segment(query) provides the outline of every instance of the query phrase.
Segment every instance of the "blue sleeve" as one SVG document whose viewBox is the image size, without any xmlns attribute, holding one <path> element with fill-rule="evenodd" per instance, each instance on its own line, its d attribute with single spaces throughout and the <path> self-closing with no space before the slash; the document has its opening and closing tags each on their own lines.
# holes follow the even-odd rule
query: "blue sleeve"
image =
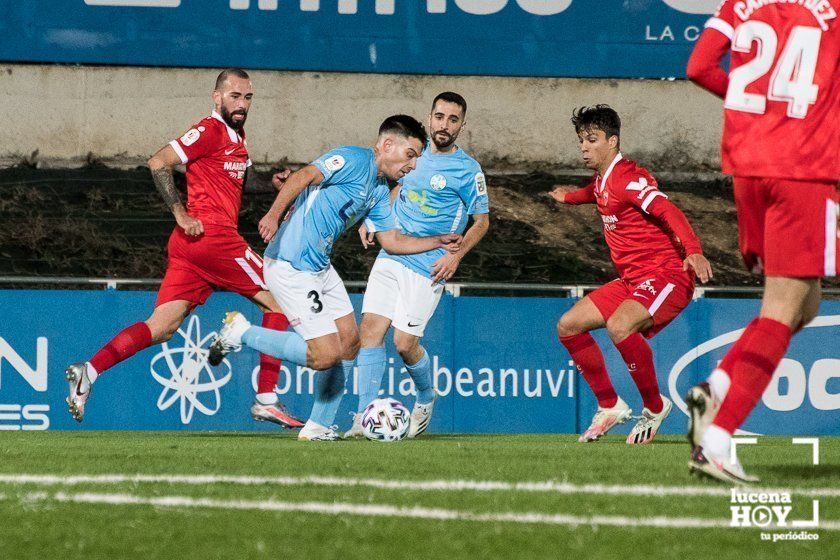
<svg viewBox="0 0 840 560">
<path fill-rule="evenodd" d="M 469 215 L 489 213 L 489 204 L 487 190 L 486 178 L 480 167 L 476 165 L 465 174 L 460 186 L 458 193 L 468 211 Z"/>
<path fill-rule="evenodd" d="M 379 232 L 391 230 L 397 228 L 396 219 L 390 199 L 388 189 L 384 186 L 377 192 L 375 204 L 368 213 L 365 219 L 365 224 L 369 232 Z"/>
<path fill-rule="evenodd" d="M 324 181 L 320 184 L 325 187 L 330 185 L 351 182 L 356 179 L 362 174 L 367 172 L 369 163 L 362 153 L 358 150 L 347 147 L 341 147 L 328 152 L 311 163 L 320 170 L 324 177 Z"/>
</svg>

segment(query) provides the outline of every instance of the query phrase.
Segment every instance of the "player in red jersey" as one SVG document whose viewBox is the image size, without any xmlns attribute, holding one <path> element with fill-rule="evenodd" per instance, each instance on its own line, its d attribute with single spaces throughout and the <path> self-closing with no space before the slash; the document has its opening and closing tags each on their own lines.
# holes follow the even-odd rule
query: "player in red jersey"
<svg viewBox="0 0 840 560">
<path fill-rule="evenodd" d="M 692 444 L 690 470 L 727 482 L 754 481 L 737 462 L 730 462 L 731 435 L 741 426 L 758 401 L 786 351 L 792 336 L 816 316 L 821 296 L 821 277 L 838 274 L 838 183 L 840 172 L 840 0 L 725 1 L 706 25 L 688 63 L 687 74 L 697 84 L 725 99 L 722 156 L 722 172 L 732 175 L 738 217 L 740 250 L 748 268 L 766 277 L 760 315 L 752 321 L 706 381 L 691 389 L 686 398 L 690 419 L 688 436 Z M 730 54 L 729 73 L 720 68 L 725 54 Z"/>
<path fill-rule="evenodd" d="M 643 400 L 644 406 L 641 417 L 627 438 L 627 444 L 646 444 L 652 440 L 673 406 L 670 400 L 660 394 L 651 349 L 646 341 L 670 323 L 692 301 L 696 274 L 704 283 L 712 277 L 711 267 L 703 255 L 700 243 L 684 215 L 657 186 L 657 181 L 647 170 L 624 158 L 620 152 L 620 117 L 607 105 L 580 108 L 573 113 L 572 122 L 578 135 L 584 164 L 597 173 L 592 181 L 582 189 L 560 186 L 550 193 L 557 202 L 568 204 L 596 204 L 612 261 L 620 277 L 584 297 L 559 319 L 557 328 L 560 341 L 566 348 L 598 400 L 598 408 L 589 427 L 580 437 L 581 442 L 596 441 L 616 425 L 628 420 L 632 411 L 616 393 L 611 383 L 601 351 L 589 332 L 604 327 L 624 360 Z"/>
<path fill-rule="evenodd" d="M 212 96 L 215 110 L 180 137 L 161 149 L 148 161 L 155 184 L 176 219 L 177 225 L 169 239 L 167 268 L 151 317 L 124 329 L 87 361 L 69 366 L 66 371 L 69 386 L 68 407 L 74 418 L 81 423 L 92 385 L 104 371 L 147 347 L 169 340 L 190 312 L 205 301 L 215 289 L 222 288 L 238 293 L 252 300 L 264 312 L 262 326 L 284 331 L 289 323 L 263 282 L 261 257 L 249 247 L 237 230 L 242 191 L 250 163 L 243 129 L 252 100 L 252 87 L 248 74 L 240 69 L 227 69 L 219 74 Z M 303 424 L 287 412 L 277 399 L 275 388 L 279 376 L 280 360 L 261 354 L 257 396 L 251 411 L 256 420 L 273 422 L 286 427 L 299 427 Z M 175 187 L 172 170 L 177 164 L 186 164 L 188 200 L 185 209 Z"/>
</svg>

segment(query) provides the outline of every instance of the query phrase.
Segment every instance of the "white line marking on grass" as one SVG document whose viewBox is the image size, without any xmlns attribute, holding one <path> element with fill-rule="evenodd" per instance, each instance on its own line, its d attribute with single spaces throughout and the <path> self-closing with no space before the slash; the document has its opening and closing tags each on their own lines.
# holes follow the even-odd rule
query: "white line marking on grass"
<svg viewBox="0 0 840 560">
<path fill-rule="evenodd" d="M 224 500 L 178 496 L 145 497 L 128 494 L 105 494 L 87 493 L 69 494 L 61 492 L 45 499 L 65 503 L 123 505 L 144 505 L 166 508 L 207 508 L 233 510 L 316 513 L 327 515 L 354 515 L 372 517 L 392 517 L 431 520 L 455 520 L 479 522 L 494 522 L 574 526 L 602 526 L 668 528 L 729 528 L 729 521 L 722 519 L 660 517 L 592 516 L 581 516 L 527 512 L 482 513 L 435 508 L 415 507 L 403 507 L 380 504 L 369 504 L 309 502 L 286 502 L 270 500 Z M 840 523 L 835 526 L 829 529 L 840 529 Z M 827 529 L 826 523 L 819 529 Z M 44 499 L 42 494 L 36 498 Z"/>
<path fill-rule="evenodd" d="M 225 475 L 168 475 L 120 474 L 74 475 L 0 474 L 0 484 L 59 486 L 71 486 L 85 484 L 160 483 L 197 485 L 227 484 L 244 485 L 362 487 L 391 490 L 426 491 L 486 491 L 616 495 L 627 496 L 730 497 L 730 488 L 722 486 L 683 486 L 578 484 L 552 481 L 520 482 L 462 480 L 434 480 L 420 481 L 313 476 L 297 477 L 268 477 Z M 840 497 L 840 488 L 749 488 L 753 491 L 789 493 L 795 495 L 816 498 Z"/>
</svg>

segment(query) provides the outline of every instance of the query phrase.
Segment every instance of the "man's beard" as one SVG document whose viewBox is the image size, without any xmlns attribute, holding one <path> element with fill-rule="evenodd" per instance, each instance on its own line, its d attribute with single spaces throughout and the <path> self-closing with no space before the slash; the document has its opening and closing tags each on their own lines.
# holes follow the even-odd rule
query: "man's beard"
<svg viewBox="0 0 840 560">
<path fill-rule="evenodd" d="M 237 131 L 241 131 L 247 119 L 247 111 L 241 110 L 237 110 L 232 113 L 222 106 L 220 110 L 220 114 L 223 120 L 232 128 Z M 244 117 L 242 121 L 238 123 L 235 123 L 232 118 L 234 114 L 242 114 Z"/>
<path fill-rule="evenodd" d="M 445 133 L 441 134 L 439 130 L 438 132 L 432 134 L 432 141 L 438 149 L 445 149 L 449 147 L 454 143 L 457 138 L 457 136 L 450 135 Z M 439 141 L 438 139 L 439 135 L 445 140 Z"/>
</svg>

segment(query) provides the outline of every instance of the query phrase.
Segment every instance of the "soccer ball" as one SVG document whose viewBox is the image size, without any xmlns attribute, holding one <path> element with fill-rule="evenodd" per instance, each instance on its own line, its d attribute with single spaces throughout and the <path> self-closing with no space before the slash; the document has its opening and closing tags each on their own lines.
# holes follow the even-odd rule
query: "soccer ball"
<svg viewBox="0 0 840 560">
<path fill-rule="evenodd" d="M 409 429 L 410 415 L 406 407 L 396 400 L 391 398 L 382 398 L 372 401 L 362 412 L 361 424 L 365 438 L 373 441 L 390 442 L 399 441 L 405 437 Z"/>
</svg>

